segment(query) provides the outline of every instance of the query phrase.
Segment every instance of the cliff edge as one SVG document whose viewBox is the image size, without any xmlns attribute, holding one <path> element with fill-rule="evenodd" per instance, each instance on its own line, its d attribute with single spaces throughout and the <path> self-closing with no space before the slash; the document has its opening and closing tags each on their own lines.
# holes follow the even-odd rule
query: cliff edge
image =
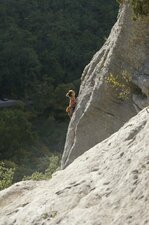
<svg viewBox="0 0 149 225">
<path fill-rule="evenodd" d="M 80 90 L 78 98 L 78 104 L 75 112 L 69 125 L 66 140 L 64 151 L 61 164 L 63 169 L 70 164 L 73 160 L 86 151 L 115 132 L 127 121 L 138 112 L 149 104 L 149 15 L 144 18 L 140 18 L 135 21 L 133 19 L 133 14 L 131 6 L 127 3 L 121 5 L 117 21 L 113 28 L 109 37 L 102 48 L 94 56 L 90 63 L 86 67 L 83 72 Z M 121 100 L 116 96 L 112 87 L 106 81 L 107 77 L 111 74 L 121 79 L 123 72 L 125 72 L 131 76 L 131 87 L 132 85 L 131 96 L 127 99 Z"/>
</svg>

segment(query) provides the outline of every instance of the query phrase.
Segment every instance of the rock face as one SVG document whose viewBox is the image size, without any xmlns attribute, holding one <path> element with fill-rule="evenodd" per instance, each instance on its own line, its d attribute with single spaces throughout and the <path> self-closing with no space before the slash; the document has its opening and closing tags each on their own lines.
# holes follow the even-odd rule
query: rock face
<svg viewBox="0 0 149 225">
<path fill-rule="evenodd" d="M 104 45 L 99 52 L 96 53 L 90 63 L 86 67 L 83 73 L 77 107 L 69 126 L 62 161 L 62 168 L 64 168 L 80 155 L 93 146 L 106 138 L 116 131 L 127 121 L 139 111 L 149 104 L 149 16 L 142 19 L 138 19 L 137 21 L 133 21 L 132 8 L 127 4 L 123 4 L 120 9 L 117 21 L 113 28 L 109 37 Z M 123 101 L 119 100 L 110 84 L 106 80 L 110 73 L 120 77 L 125 70 L 132 76 L 133 89 L 132 96 L 127 100 Z"/>
<path fill-rule="evenodd" d="M 0 192 L 0 225 L 7 225 L 84 225 L 120 225 L 125 224 L 138 225 L 145 225 L 149 224 L 149 152 L 149 112 L 145 109 L 128 122 L 116 133 L 107 139 L 95 146 L 78 158 L 64 170 L 57 172 L 50 181 L 35 182 L 31 181 L 18 183 L 7 189 Z"/>
</svg>

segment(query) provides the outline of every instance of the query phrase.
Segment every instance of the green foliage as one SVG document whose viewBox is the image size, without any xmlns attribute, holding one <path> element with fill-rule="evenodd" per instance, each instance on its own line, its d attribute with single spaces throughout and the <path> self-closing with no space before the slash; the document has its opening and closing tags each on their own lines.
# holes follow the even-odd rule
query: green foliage
<svg viewBox="0 0 149 225">
<path fill-rule="evenodd" d="M 134 13 L 136 17 L 143 16 L 147 16 L 149 13 L 149 1 L 147 0 L 130 0 L 131 3 L 134 11 Z"/>
<path fill-rule="evenodd" d="M 37 181 L 42 180 L 46 180 L 45 174 L 41 173 L 43 172 L 36 172 L 38 171 L 34 172 L 31 176 L 24 176 L 23 181 L 28 180 L 36 180 Z M 49 178 L 50 178 L 50 177 L 49 176 Z"/>
<path fill-rule="evenodd" d="M 132 79 L 130 74 L 126 71 L 123 71 L 121 76 L 110 74 L 109 75 L 106 80 L 108 84 L 110 84 L 114 90 L 115 92 L 116 90 L 116 95 L 119 99 L 124 100 L 130 99 L 129 98 L 131 94 L 131 87 L 130 82 L 131 84 L 131 79 Z"/>
<path fill-rule="evenodd" d="M 134 13 L 134 14 L 136 18 L 142 16 L 140 17 L 144 16 L 147 16 L 149 13 L 149 1 L 147 0 L 127 0 L 131 3 Z M 121 4 L 127 1 L 125 0 L 116 0 L 117 2 Z"/>
<path fill-rule="evenodd" d="M 0 190 L 2 190 L 8 187 L 12 184 L 15 170 L 15 167 L 13 163 L 13 167 L 10 167 L 5 163 L 1 161 L 0 162 Z M 12 166 L 12 163 L 11 164 Z"/>
<path fill-rule="evenodd" d="M 39 119 L 35 117 L 36 121 L 31 124 L 30 119 L 34 120 L 31 112 L 24 112 L 22 106 L 15 109 L 9 109 L 0 111 L 0 159 L 2 160 L 6 159 L 11 160 L 16 163 L 16 168 L 15 170 L 13 182 L 21 181 L 23 176 L 29 176 L 38 170 L 40 174 L 47 169 L 49 164 L 49 157 L 52 152 L 58 151 L 62 151 L 63 149 L 62 147 L 65 139 L 65 135 L 67 127 L 67 123 L 57 123 L 54 118 L 54 117 L 50 115 L 46 118 L 44 117 Z"/>
<path fill-rule="evenodd" d="M 47 169 L 46 169 L 44 173 L 42 172 L 37 172 L 39 171 L 34 172 L 31 176 L 26 176 L 22 179 L 25 180 L 43 180 L 50 179 L 52 175 L 56 170 L 59 166 L 60 160 L 60 155 L 58 154 L 56 155 L 51 155 L 49 158 L 49 165 Z"/>
<path fill-rule="evenodd" d="M 11 0 L 0 2 L 0 76 L 0 96 L 12 97 L 31 100 L 34 108 L 38 113 L 44 113 L 48 111 L 54 114 L 57 119 L 64 119 L 64 114 L 62 115 L 61 109 L 55 110 L 59 106 L 63 107 L 63 100 L 57 105 L 59 98 L 55 100 L 58 88 L 62 90 L 62 85 L 71 84 L 78 80 L 84 67 L 89 61 L 95 51 L 100 48 L 104 41 L 104 36 L 107 36 L 116 18 L 117 10 L 117 6 L 114 0 L 95 0 L 91 1 L 81 0 L 56 0 L 58 1 L 48 0 L 41 1 L 33 0 Z M 79 87 L 79 83 L 77 83 L 77 90 Z"/>
<path fill-rule="evenodd" d="M 35 135 L 32 130 L 32 126 L 30 122 L 28 121 L 26 113 L 20 110 L 16 109 L 11 109 L 8 109 L 0 111 L 0 158 L 2 159 L 6 159 L 9 155 L 10 159 L 15 154 L 21 155 L 21 148 L 28 145 L 32 143 L 35 137 Z"/>
<path fill-rule="evenodd" d="M 45 113 L 46 110 L 50 108 L 53 108 L 54 102 L 54 90 L 53 79 L 47 76 L 45 76 L 40 83 L 39 80 L 34 87 L 34 91 L 30 96 L 33 102 L 33 107 L 36 112 L 40 114 L 41 113 Z M 49 110 L 48 111 L 49 113 Z"/>
</svg>

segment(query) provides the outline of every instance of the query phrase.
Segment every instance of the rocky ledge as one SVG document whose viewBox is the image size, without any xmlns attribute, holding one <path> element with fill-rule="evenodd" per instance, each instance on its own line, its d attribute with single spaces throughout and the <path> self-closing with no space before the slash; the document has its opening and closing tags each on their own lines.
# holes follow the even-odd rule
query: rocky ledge
<svg viewBox="0 0 149 225">
<path fill-rule="evenodd" d="M 149 224 L 149 152 L 149 109 L 146 108 L 129 121 L 117 132 L 105 140 L 95 146 L 78 158 L 64 170 L 54 174 L 52 180 L 37 182 L 29 181 L 17 183 L 7 189 L 0 192 L 0 225 L 7 225 L 84 225 L 120 225 L 124 224 L 139 225 L 145 225 Z"/>
</svg>

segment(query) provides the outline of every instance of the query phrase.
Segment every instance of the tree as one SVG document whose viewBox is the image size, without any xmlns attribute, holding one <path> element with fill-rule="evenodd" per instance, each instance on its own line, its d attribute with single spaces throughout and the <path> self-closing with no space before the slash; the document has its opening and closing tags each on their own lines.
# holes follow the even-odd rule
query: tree
<svg viewBox="0 0 149 225">
<path fill-rule="evenodd" d="M 8 159 L 13 158 L 17 154 L 17 158 L 21 157 L 21 149 L 30 144 L 32 144 L 35 137 L 35 133 L 32 131 L 32 127 L 30 122 L 29 122 L 27 118 L 26 113 L 18 109 L 12 110 L 8 109 L 10 110 L 6 110 L 0 111 L 0 144 L 1 142 L 0 149 L 0 159 Z"/>
</svg>

